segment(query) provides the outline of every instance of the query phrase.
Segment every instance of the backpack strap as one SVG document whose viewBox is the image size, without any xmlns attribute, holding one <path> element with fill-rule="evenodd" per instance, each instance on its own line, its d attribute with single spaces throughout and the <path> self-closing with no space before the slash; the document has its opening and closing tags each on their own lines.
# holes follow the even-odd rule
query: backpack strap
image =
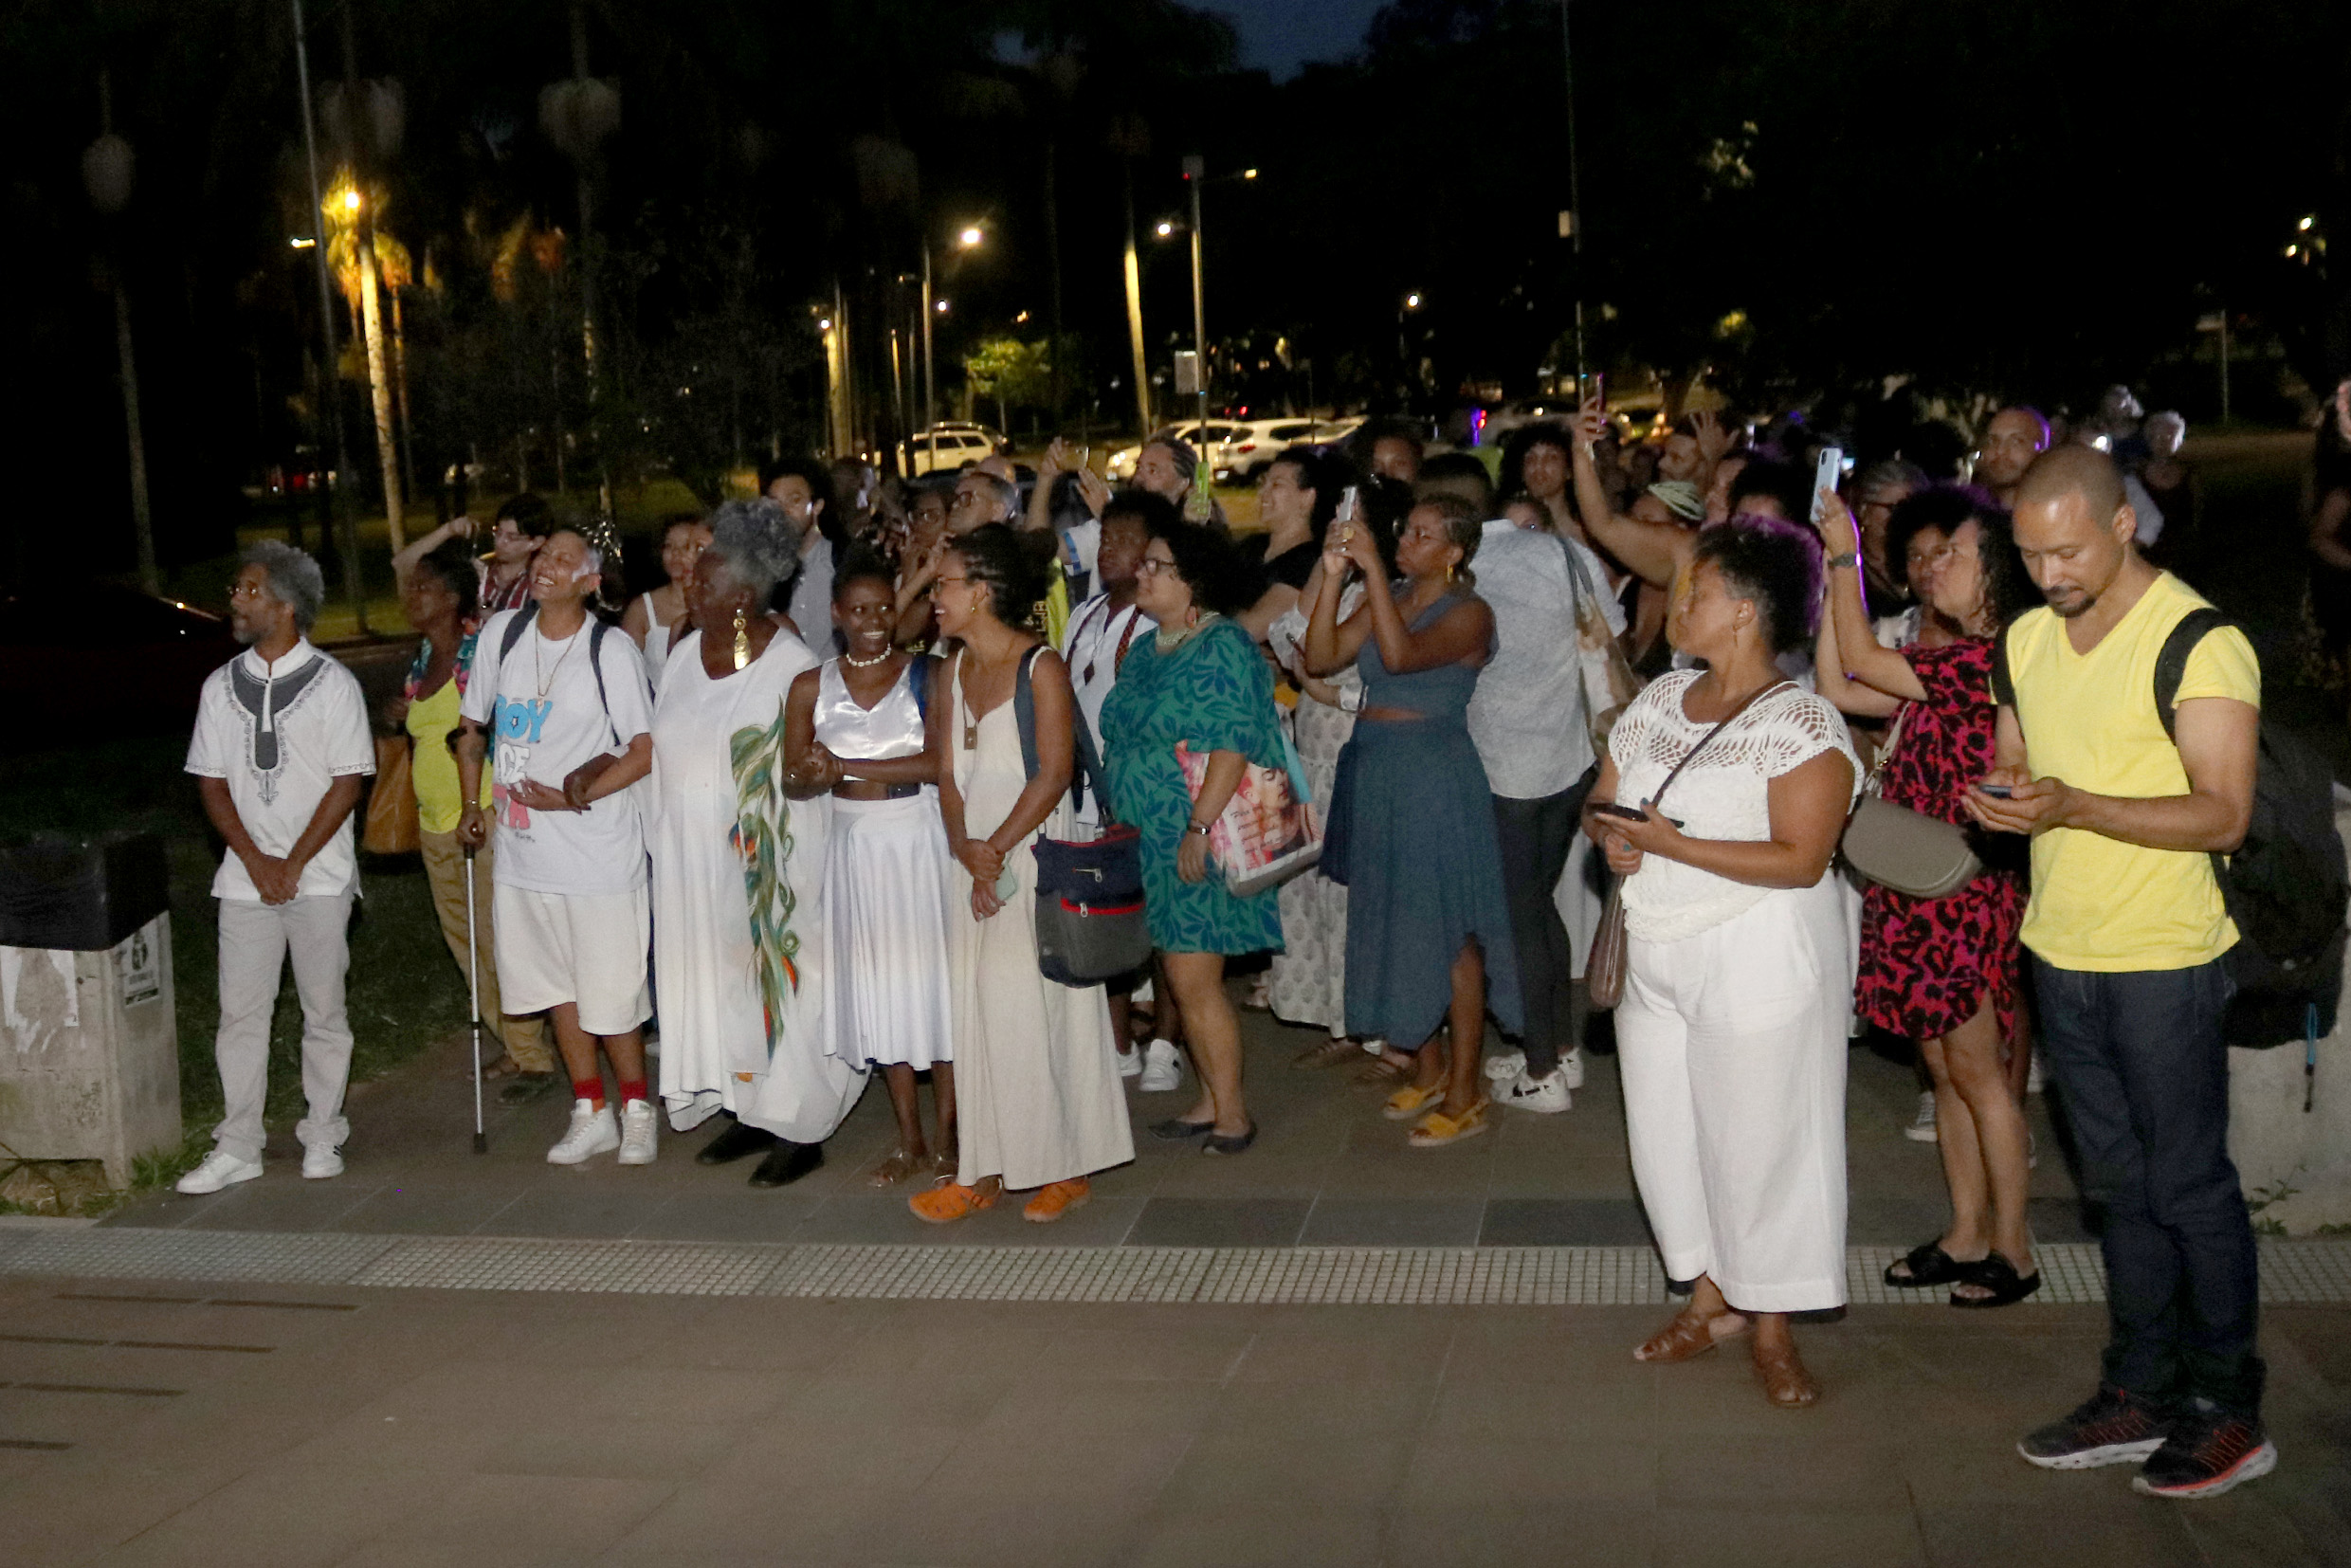
<svg viewBox="0 0 2351 1568">
<path fill-rule="evenodd" d="M 501 668 L 519 645 L 524 631 L 536 616 L 538 607 L 535 599 L 513 615 L 503 631 L 500 645 Z"/>
<path fill-rule="evenodd" d="M 1031 672 L 1033 662 L 1045 650 L 1040 643 L 1023 654 L 1017 667 L 1013 699 L 1015 718 L 1022 751 L 1025 777 L 1034 779 L 1040 765 L 1036 735 L 1036 721 Z"/>
<path fill-rule="evenodd" d="M 589 618 L 590 641 L 590 664 L 594 679 L 601 705 L 615 745 L 622 744 L 611 711 L 601 664 L 601 646 L 611 629 L 609 623 L 592 613 Z"/>
<path fill-rule="evenodd" d="M 2154 668 L 2153 686 L 2157 714 L 2167 737 L 2175 740 L 2177 694 L 2183 681 L 2186 665 L 2195 649 L 2209 633 L 2235 623 L 2215 608 L 2205 607 L 2191 611 L 2183 616 L 2167 636 L 2158 655 Z"/>
</svg>

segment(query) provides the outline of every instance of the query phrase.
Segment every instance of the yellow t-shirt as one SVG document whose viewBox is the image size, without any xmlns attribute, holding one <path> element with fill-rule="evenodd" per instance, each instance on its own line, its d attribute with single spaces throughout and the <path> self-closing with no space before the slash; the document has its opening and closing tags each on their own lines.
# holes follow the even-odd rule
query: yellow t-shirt
<svg viewBox="0 0 2351 1568">
<path fill-rule="evenodd" d="M 422 831 L 438 834 L 453 833 L 462 816 L 462 793 L 456 763 L 447 740 L 460 725 L 460 697 L 456 681 L 451 678 L 431 694 L 416 699 L 409 708 L 405 726 L 412 740 L 411 776 L 419 807 L 419 821 Z M 490 769 L 483 767 L 480 803 L 486 809 L 490 804 Z"/>
<path fill-rule="evenodd" d="M 2164 572 L 2117 626 L 2088 653 L 2075 653 L 2060 618 L 2044 607 L 2020 617 L 2007 632 L 2008 664 L 2031 773 L 2096 793 L 2123 798 L 2155 798 L 2189 793 L 2185 770 L 2156 712 L 2154 666 L 2166 637 L 2185 615 L 2208 603 L 2172 574 Z M 2220 957 L 2237 940 L 2207 853 L 2141 848 L 2082 830 L 2059 828 L 2036 835 L 2032 844 L 2032 893 L 2021 934 L 2024 944 L 2049 964 L 2064 969 L 2105 974 L 2196 967 Z M 2261 674 L 2251 645 L 2236 628 L 2221 628 L 2205 636 L 2188 659 L 2177 699 L 2227 698 L 2259 706 Z"/>
</svg>

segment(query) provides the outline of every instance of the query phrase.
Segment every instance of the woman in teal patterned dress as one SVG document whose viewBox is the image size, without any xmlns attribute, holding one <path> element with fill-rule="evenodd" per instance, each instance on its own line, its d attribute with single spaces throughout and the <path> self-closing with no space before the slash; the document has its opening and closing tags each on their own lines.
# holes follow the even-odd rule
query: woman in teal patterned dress
<svg viewBox="0 0 2351 1568">
<path fill-rule="evenodd" d="M 1106 766 L 1117 818 L 1139 830 L 1148 922 L 1191 1044 L 1202 1093 L 1189 1114 L 1152 1124 L 1151 1132 L 1172 1140 L 1206 1135 L 1205 1152 L 1236 1155 L 1248 1147 L 1257 1131 L 1242 1101 L 1238 1022 L 1222 984 L 1226 957 L 1282 947 L 1278 897 L 1273 890 L 1236 899 L 1210 861 L 1206 835 L 1241 779 L 1245 762 L 1278 768 L 1285 761 L 1268 672 L 1250 634 L 1224 617 L 1234 577 L 1222 541 L 1203 527 L 1178 523 L 1150 541 L 1139 574 L 1135 601 L 1160 629 L 1129 650 L 1101 714 Z M 1211 757 L 1200 797 L 1193 799 L 1174 753 L 1177 743 Z"/>
</svg>

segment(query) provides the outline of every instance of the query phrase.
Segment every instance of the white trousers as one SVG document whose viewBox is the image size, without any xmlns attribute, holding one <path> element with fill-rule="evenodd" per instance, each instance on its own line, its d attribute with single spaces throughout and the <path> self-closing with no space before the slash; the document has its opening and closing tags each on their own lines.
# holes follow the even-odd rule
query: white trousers
<svg viewBox="0 0 2351 1568">
<path fill-rule="evenodd" d="M 338 1147 L 350 1130 L 341 1113 L 354 1045 L 344 1000 L 349 957 L 347 934 L 355 893 L 302 897 L 274 906 L 254 899 L 219 899 L 219 1020 L 214 1054 L 223 1087 L 226 1114 L 215 1129 L 216 1147 L 245 1160 L 261 1159 L 265 1139 L 264 1121 L 272 1020 L 284 965 L 290 957 L 303 1020 L 301 1055 L 308 1114 L 295 1129 L 301 1144 Z"/>
<path fill-rule="evenodd" d="M 1626 992 L 1615 1019 L 1635 1180 L 1669 1274 L 1680 1280 L 1710 1275 L 1735 1308 L 1771 1312 L 1832 1308 L 1846 1302 L 1845 1021 L 1852 987 L 1840 880 L 1832 875 L 1810 889 L 1773 892 L 1747 912 L 1696 936 L 1671 942 L 1629 941 Z"/>
</svg>

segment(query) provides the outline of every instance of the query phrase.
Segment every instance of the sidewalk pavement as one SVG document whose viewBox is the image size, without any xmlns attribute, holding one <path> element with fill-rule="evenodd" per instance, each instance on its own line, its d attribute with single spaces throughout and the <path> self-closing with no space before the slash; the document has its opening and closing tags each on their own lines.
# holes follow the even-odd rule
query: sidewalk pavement
<svg viewBox="0 0 2351 1568">
<path fill-rule="evenodd" d="M 947 1229 L 925 1225 L 905 1209 L 910 1187 L 876 1192 L 863 1178 L 895 1142 L 886 1094 L 875 1084 L 828 1146 L 825 1168 L 785 1190 L 748 1189 L 751 1162 L 709 1169 L 690 1158 L 724 1122 L 665 1138 L 656 1165 L 623 1169 L 608 1157 L 573 1169 L 544 1163 L 570 1110 L 561 1088 L 521 1108 L 488 1101 L 489 1154 L 472 1155 L 468 1041 L 461 1034 L 350 1098 L 346 1175 L 331 1181 L 301 1180 L 290 1130 L 276 1130 L 264 1177 L 201 1198 L 161 1193 L 120 1210 L 106 1224 L 134 1228 L 789 1243 L 1085 1247 L 1393 1247 L 1648 1246 L 1650 1237 L 1633 1190 L 1614 1057 L 1591 1056 L 1572 1110 L 1553 1117 L 1496 1108 L 1489 1134 L 1440 1150 L 1409 1149 L 1404 1127 L 1380 1117 L 1384 1090 L 1353 1085 L 1354 1066 L 1303 1072 L 1288 1062 L 1321 1036 L 1244 1012 L 1247 1096 L 1262 1131 L 1254 1149 L 1239 1158 L 1204 1158 L 1195 1143 L 1160 1143 L 1144 1124 L 1189 1109 L 1195 1087 L 1145 1096 L 1128 1088 L 1138 1158 L 1095 1177 L 1092 1202 L 1052 1227 L 1026 1225 L 1011 1203 Z M 1859 1046 L 1849 1053 L 1850 1238 L 1855 1245 L 1910 1247 L 1939 1235 L 1947 1214 L 1937 1148 L 1901 1136 L 1917 1106 L 1912 1068 Z M 2042 1156 L 2033 1176 L 2033 1226 L 2041 1242 L 2090 1240 L 2045 1105 L 2036 1098 L 2029 1112 Z"/>
<path fill-rule="evenodd" d="M 596 1564 L 626 1568 L 977 1568 L 1605 1564 L 1609 1568 L 1899 1568 L 2061 1562 L 2071 1568 L 2316 1568 L 2351 1562 L 2351 1315 L 2339 1306 L 2271 1309 L 2264 1326 L 2279 1471 L 2215 1501 L 2176 1504 L 2134 1496 L 2127 1468 L 2043 1473 L 2014 1456 L 2015 1437 L 2087 1393 L 2104 1324 L 2096 1306 L 2030 1307 L 1990 1316 L 1858 1306 L 1842 1324 L 1799 1330 L 1827 1397 L 1801 1413 L 1767 1408 L 1738 1348 L 1682 1366 L 1637 1366 L 1628 1353 L 1668 1308 L 1181 1306 L 573 1296 L 253 1285 L 218 1286 L 0 1278 L 0 1562 L 10 1568 L 130 1568 Z"/>
</svg>

